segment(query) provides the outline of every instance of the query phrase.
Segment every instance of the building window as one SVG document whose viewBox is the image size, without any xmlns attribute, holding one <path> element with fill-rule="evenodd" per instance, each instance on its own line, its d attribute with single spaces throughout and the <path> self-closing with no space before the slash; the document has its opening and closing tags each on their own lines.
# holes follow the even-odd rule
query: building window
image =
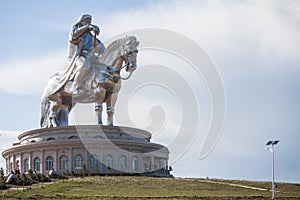
<svg viewBox="0 0 300 200">
<path fill-rule="evenodd" d="M 53 158 L 50 156 L 46 158 L 46 170 L 52 170 L 53 168 Z"/>
<path fill-rule="evenodd" d="M 112 156 L 111 155 L 107 155 L 105 159 L 105 163 L 106 167 L 112 168 L 113 163 L 112 160 Z"/>
<path fill-rule="evenodd" d="M 40 172 L 40 159 L 39 158 L 35 158 L 34 161 L 34 169 L 36 172 Z"/>
<path fill-rule="evenodd" d="M 120 166 L 120 170 L 124 170 L 127 169 L 127 161 L 126 156 L 122 155 L 121 155 L 119 160 Z"/>
<path fill-rule="evenodd" d="M 79 139 L 79 137 L 74 135 L 67 138 L 68 139 Z"/>
<path fill-rule="evenodd" d="M 75 169 L 81 169 L 82 167 L 82 156 L 81 155 L 77 155 L 75 158 Z"/>
<path fill-rule="evenodd" d="M 48 138 L 47 137 L 46 141 L 56 140 L 52 137 Z"/>
<path fill-rule="evenodd" d="M 132 168 L 135 173 L 138 169 L 138 160 L 137 156 L 134 156 L 132 159 Z"/>
<path fill-rule="evenodd" d="M 63 155 L 63 156 L 60 157 L 59 164 L 60 162 L 59 169 L 62 170 L 67 170 L 67 157 Z"/>
<path fill-rule="evenodd" d="M 98 160 L 95 155 L 91 155 L 90 158 L 90 169 L 93 170 L 99 170 L 97 169 L 98 167 Z"/>
<path fill-rule="evenodd" d="M 29 160 L 27 159 L 25 159 L 24 164 L 24 172 L 28 172 L 29 170 Z"/>
<path fill-rule="evenodd" d="M 144 167 L 145 171 L 151 171 L 152 169 L 152 165 L 151 161 L 146 162 L 144 163 Z"/>
</svg>

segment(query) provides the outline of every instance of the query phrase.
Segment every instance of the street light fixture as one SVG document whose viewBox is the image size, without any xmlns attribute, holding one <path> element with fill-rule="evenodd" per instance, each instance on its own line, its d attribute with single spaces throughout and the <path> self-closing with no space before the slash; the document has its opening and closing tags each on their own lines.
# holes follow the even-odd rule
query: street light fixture
<svg viewBox="0 0 300 200">
<path fill-rule="evenodd" d="M 279 140 L 276 140 L 272 141 L 268 141 L 266 144 L 266 148 L 264 149 L 269 150 L 272 152 L 272 199 L 276 198 L 275 197 L 275 191 L 276 185 L 274 181 L 274 159 L 275 155 L 274 157 L 275 152 L 274 145 L 278 144 Z M 272 147 L 267 147 L 270 146 Z"/>
</svg>

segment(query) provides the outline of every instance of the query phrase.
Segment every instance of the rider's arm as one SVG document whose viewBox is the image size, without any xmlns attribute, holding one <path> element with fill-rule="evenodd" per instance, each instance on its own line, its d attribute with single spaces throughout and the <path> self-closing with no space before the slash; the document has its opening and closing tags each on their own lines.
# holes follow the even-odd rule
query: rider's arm
<svg viewBox="0 0 300 200">
<path fill-rule="evenodd" d="M 89 31 L 95 31 L 96 34 L 99 34 L 100 31 L 98 26 L 92 25 L 93 24 L 88 24 L 83 26 L 82 26 L 78 28 L 74 28 L 72 32 L 71 31 L 71 35 L 70 42 L 75 43 L 77 43 L 78 42 L 80 37 L 84 34 Z"/>
</svg>

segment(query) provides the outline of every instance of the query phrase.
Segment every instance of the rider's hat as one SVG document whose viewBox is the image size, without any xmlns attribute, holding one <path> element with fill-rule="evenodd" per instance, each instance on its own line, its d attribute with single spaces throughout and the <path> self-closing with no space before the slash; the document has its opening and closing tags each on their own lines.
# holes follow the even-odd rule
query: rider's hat
<svg viewBox="0 0 300 200">
<path fill-rule="evenodd" d="M 80 16 L 77 21 L 77 23 L 73 26 L 77 26 L 82 23 L 85 19 L 89 19 L 92 20 L 92 16 L 89 14 L 85 14 L 81 16 Z"/>
</svg>

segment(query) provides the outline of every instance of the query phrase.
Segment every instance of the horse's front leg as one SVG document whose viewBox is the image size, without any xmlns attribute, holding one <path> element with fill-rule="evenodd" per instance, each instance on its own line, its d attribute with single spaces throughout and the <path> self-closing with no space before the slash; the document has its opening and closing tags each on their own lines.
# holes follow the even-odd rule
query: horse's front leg
<svg viewBox="0 0 300 200">
<path fill-rule="evenodd" d="M 102 113 L 103 109 L 102 105 L 105 98 L 106 91 L 107 90 L 106 89 L 102 88 L 102 87 L 98 89 L 95 94 L 95 99 L 97 103 L 95 106 L 95 111 L 97 116 L 97 120 L 98 124 L 102 125 L 103 124 L 102 119 Z"/>
<path fill-rule="evenodd" d="M 108 125 L 113 126 L 113 121 L 114 109 L 118 96 L 118 94 L 119 90 L 118 90 L 116 91 L 115 91 L 108 97 L 106 101 L 107 107 L 107 121 Z"/>
</svg>

